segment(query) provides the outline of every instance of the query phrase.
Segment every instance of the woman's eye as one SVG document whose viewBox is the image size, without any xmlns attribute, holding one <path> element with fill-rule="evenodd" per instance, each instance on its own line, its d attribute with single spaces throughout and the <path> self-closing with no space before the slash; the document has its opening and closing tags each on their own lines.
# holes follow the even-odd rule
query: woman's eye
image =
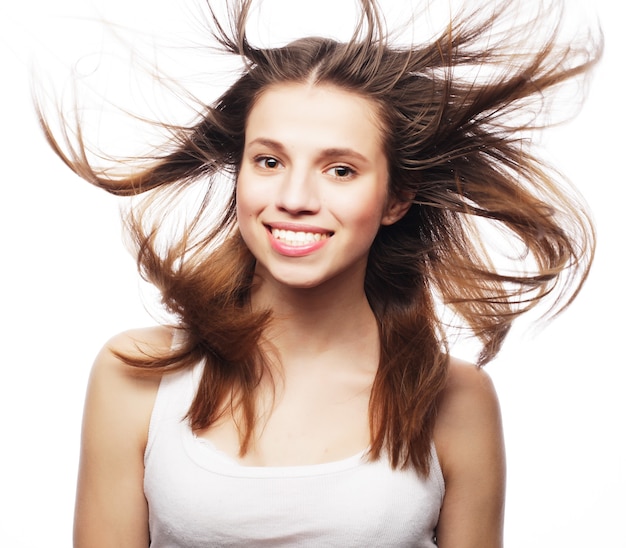
<svg viewBox="0 0 626 548">
<path fill-rule="evenodd" d="M 280 165 L 279 161 L 275 158 L 271 157 L 260 157 L 255 159 L 255 162 L 261 167 L 267 169 L 276 169 Z"/>
<path fill-rule="evenodd" d="M 346 166 L 336 166 L 329 169 L 330 174 L 337 178 L 347 178 L 355 174 L 354 170 Z"/>
</svg>

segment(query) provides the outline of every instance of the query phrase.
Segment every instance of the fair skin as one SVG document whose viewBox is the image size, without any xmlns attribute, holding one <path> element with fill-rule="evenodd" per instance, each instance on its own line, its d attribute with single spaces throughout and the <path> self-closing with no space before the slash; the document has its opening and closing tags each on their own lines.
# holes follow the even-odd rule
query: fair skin
<svg viewBox="0 0 626 548">
<path fill-rule="evenodd" d="M 263 338 L 273 370 L 274 385 L 266 378 L 258 390 L 261 424 L 249 453 L 238 458 L 238 437 L 232 415 L 200 433 L 244 465 L 283 466 L 328 462 L 354 455 L 369 445 L 368 405 L 370 389 L 378 363 L 378 329 L 362 287 L 368 250 L 379 226 L 393 223 L 402 216 L 408 204 L 387 199 L 387 163 L 382 148 L 376 110 L 367 100 L 332 86 L 278 85 L 265 91 L 252 109 L 246 129 L 246 141 L 238 184 L 238 218 L 243 238 L 257 259 L 258 284 L 252 295 L 253 307 L 271 307 L 274 319 Z M 171 332 L 163 327 L 120 334 L 105 347 L 94 364 L 86 401 L 75 522 L 76 547 L 148 546 L 147 507 L 143 492 L 143 455 L 158 379 L 141 378 L 113 355 L 112 350 L 136 351 L 136 347 L 164 352 L 171 343 Z M 453 359 L 436 421 L 434 441 L 445 478 L 446 492 L 437 533 L 440 548 L 496 548 L 501 547 L 504 487 L 504 454 L 497 398 L 486 373 Z"/>
</svg>

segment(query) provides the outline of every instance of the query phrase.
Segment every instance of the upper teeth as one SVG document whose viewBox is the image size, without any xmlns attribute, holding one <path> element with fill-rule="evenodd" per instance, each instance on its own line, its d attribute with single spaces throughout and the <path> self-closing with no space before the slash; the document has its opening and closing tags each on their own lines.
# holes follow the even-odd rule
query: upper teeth
<svg viewBox="0 0 626 548">
<path fill-rule="evenodd" d="M 298 231 L 299 232 L 294 231 L 272 228 L 271 232 L 274 238 L 294 244 L 305 244 L 319 241 L 328 237 L 327 234 Z"/>
</svg>

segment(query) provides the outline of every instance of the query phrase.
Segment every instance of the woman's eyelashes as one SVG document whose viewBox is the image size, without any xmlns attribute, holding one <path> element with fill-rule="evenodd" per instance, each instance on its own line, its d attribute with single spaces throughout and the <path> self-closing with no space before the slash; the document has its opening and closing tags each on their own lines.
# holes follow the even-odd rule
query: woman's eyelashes
<svg viewBox="0 0 626 548">
<path fill-rule="evenodd" d="M 281 164 L 279 160 L 274 157 L 265 155 L 261 155 L 254 158 L 254 163 L 258 166 L 263 169 L 270 170 L 274 170 L 278 168 Z"/>
<path fill-rule="evenodd" d="M 356 175 L 356 171 L 352 168 L 348 166 L 344 165 L 338 165 L 330 168 L 325 171 L 335 178 L 340 179 L 348 179 L 353 177 Z"/>
</svg>

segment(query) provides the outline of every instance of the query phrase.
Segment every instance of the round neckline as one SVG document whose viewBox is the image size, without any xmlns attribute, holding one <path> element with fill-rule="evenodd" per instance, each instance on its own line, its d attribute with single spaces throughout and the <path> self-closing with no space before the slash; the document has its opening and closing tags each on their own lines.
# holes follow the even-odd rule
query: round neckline
<svg viewBox="0 0 626 548">
<path fill-rule="evenodd" d="M 197 436 L 189 427 L 184 429 L 184 441 L 187 453 L 195 463 L 203 468 L 218 474 L 230 476 L 252 478 L 301 477 L 326 475 L 344 471 L 355 468 L 367 462 L 364 458 L 370 448 L 364 449 L 355 454 L 342 459 L 315 464 L 276 466 L 254 466 L 244 465 L 231 456 L 217 448 L 211 440 Z"/>
</svg>

